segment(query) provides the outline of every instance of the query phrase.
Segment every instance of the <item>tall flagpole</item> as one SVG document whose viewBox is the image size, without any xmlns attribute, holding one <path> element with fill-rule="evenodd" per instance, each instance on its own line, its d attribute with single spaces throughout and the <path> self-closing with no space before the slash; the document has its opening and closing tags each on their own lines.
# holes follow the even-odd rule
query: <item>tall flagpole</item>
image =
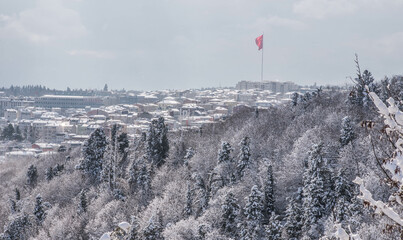
<svg viewBox="0 0 403 240">
<path fill-rule="evenodd" d="M 261 69 L 261 82 L 263 82 L 263 59 L 264 53 L 263 55 L 264 47 L 264 32 L 262 35 L 262 54 Z"/>
</svg>

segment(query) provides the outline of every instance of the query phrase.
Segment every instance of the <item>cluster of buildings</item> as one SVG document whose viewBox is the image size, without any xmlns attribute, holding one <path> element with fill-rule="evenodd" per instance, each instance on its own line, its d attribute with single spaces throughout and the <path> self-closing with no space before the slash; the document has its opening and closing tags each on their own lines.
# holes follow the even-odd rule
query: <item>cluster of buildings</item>
<svg viewBox="0 0 403 240">
<path fill-rule="evenodd" d="M 150 121 L 157 116 L 163 116 L 171 132 L 175 131 L 201 127 L 206 124 L 211 124 L 232 114 L 244 107 L 255 108 L 265 108 L 289 101 L 291 92 L 301 89 L 296 85 L 290 82 L 268 82 L 258 83 L 243 81 L 237 84 L 236 88 L 220 89 L 185 90 L 186 91 L 172 90 L 141 92 L 111 92 L 107 95 L 101 96 L 84 96 L 46 95 L 37 98 L 23 97 L 25 98 L 5 97 L 0 91 L 0 130 L 11 123 L 14 127 L 18 126 L 25 140 L 19 143 L 7 141 L 0 142 L 0 158 L 18 158 L 24 156 L 34 156 L 55 151 L 61 147 L 70 148 L 80 147 L 92 131 L 102 126 L 108 135 L 112 126 L 116 124 L 120 126 L 120 130 L 126 132 L 131 139 L 141 136 L 143 132 L 147 131 Z"/>
</svg>

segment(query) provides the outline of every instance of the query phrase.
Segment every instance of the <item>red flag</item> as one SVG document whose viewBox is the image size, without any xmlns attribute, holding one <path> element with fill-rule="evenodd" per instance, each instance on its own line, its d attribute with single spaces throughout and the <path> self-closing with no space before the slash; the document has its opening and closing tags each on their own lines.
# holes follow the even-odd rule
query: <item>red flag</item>
<svg viewBox="0 0 403 240">
<path fill-rule="evenodd" d="M 261 50 L 263 47 L 263 35 L 260 36 L 255 39 L 255 40 L 257 47 L 258 45 L 258 50 Z"/>
</svg>

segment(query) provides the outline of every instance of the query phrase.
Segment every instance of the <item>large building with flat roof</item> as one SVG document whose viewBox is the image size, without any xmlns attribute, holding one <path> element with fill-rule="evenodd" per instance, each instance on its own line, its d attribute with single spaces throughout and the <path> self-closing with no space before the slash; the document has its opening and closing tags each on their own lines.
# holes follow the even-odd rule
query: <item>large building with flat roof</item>
<svg viewBox="0 0 403 240">
<path fill-rule="evenodd" d="M 236 89 L 241 90 L 258 89 L 263 90 L 269 90 L 274 93 L 280 93 L 284 94 L 291 91 L 295 91 L 299 89 L 301 87 L 290 81 L 285 82 L 275 81 L 266 81 L 260 82 L 256 81 L 247 81 L 243 80 L 243 81 L 238 82 L 236 86 Z"/>
<path fill-rule="evenodd" d="M 35 100 L 35 106 L 39 107 L 48 108 L 84 108 L 87 106 L 94 107 L 98 107 L 104 104 L 100 97 L 84 96 L 76 96 L 54 95 L 45 95 L 36 99 Z"/>
</svg>

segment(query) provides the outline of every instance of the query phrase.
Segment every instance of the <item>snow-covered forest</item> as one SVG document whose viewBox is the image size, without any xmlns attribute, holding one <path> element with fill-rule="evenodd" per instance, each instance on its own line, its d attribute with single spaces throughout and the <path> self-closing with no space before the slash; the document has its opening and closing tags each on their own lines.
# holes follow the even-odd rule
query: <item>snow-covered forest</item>
<svg viewBox="0 0 403 240">
<path fill-rule="evenodd" d="M 220 239 L 402 239 L 402 176 L 400 170 L 402 166 L 403 110 L 403 76 L 393 76 L 376 82 L 369 71 L 359 72 L 354 80 L 355 85 L 348 91 L 326 88 L 302 95 L 294 94 L 289 104 L 258 111 L 247 108 L 230 117 L 226 121 L 203 127 L 201 131 L 168 131 L 162 117 L 152 121 L 147 132 L 133 142 L 118 128 L 113 129 L 111 136 L 106 136 L 102 128 L 94 131 L 80 150 L 67 150 L 46 158 L 0 163 L 0 240 L 29 239 L 183 239 L 191 240 Z"/>
</svg>

